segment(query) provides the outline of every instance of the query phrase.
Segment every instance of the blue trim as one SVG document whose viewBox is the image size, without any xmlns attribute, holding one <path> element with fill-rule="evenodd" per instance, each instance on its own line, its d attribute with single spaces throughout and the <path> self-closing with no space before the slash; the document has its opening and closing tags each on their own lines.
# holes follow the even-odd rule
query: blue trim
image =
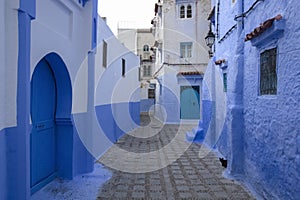
<svg viewBox="0 0 300 200">
<path fill-rule="evenodd" d="M 85 4 L 90 0 L 78 0 L 78 3 L 82 5 L 84 8 Z"/>
<path fill-rule="evenodd" d="M 31 19 L 35 19 L 36 15 L 36 0 L 20 0 L 20 7 L 19 9 L 24 12 L 28 14 L 26 15 L 29 15 Z"/>
<path fill-rule="evenodd" d="M 96 49 L 97 43 L 97 32 L 98 16 L 98 0 L 93 0 L 93 4 L 92 19 L 92 49 Z"/>
<path fill-rule="evenodd" d="M 17 89 L 17 127 L 6 129 L 7 161 L 7 177 L 11 177 L 7 181 L 7 199 L 29 199 L 30 195 L 30 174 L 29 167 L 30 163 L 29 156 L 30 127 L 29 123 L 30 103 L 30 49 L 31 27 L 31 21 L 35 16 L 35 1 L 29 1 L 21 0 L 18 15 L 18 32 L 19 37 L 18 56 L 18 66 Z"/>
</svg>

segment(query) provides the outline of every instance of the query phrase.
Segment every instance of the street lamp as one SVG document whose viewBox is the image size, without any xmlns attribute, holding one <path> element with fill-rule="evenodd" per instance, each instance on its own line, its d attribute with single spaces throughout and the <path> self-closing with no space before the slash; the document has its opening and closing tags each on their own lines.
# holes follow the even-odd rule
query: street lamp
<svg viewBox="0 0 300 200">
<path fill-rule="evenodd" d="M 209 55 L 211 58 L 213 54 L 212 50 L 212 47 L 215 41 L 215 36 L 211 29 L 211 25 L 209 25 L 209 33 L 208 31 L 206 38 L 205 36 L 206 45 L 210 48 L 209 51 Z"/>
</svg>

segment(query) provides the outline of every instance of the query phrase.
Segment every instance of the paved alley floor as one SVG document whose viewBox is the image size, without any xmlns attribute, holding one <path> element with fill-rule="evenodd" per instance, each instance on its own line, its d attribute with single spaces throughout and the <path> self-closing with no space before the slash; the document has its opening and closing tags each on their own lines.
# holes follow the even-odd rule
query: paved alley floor
<svg viewBox="0 0 300 200">
<path fill-rule="evenodd" d="M 158 122 L 146 116 L 141 116 L 141 128 L 134 132 L 126 135 L 119 140 L 111 149 L 104 154 L 98 162 L 108 167 L 112 174 L 112 178 L 103 185 L 100 190 L 98 195 L 98 199 L 214 199 L 243 199 L 248 200 L 254 199 L 251 195 L 242 185 L 237 182 L 226 179 L 222 176 L 223 168 L 214 153 L 206 150 L 198 144 L 192 144 L 185 142 L 185 132 L 195 126 L 195 124 L 185 125 L 163 125 Z"/>
</svg>

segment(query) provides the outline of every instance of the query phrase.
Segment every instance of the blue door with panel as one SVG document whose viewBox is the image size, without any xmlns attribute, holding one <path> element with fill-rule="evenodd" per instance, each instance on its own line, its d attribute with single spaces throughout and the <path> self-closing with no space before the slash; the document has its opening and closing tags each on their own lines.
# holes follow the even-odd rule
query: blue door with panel
<svg viewBox="0 0 300 200">
<path fill-rule="evenodd" d="M 183 119 L 200 119 L 200 111 L 199 90 L 199 86 L 181 86 L 180 89 L 180 118 Z"/>
<path fill-rule="evenodd" d="M 43 58 L 36 67 L 34 72 L 32 76 L 31 87 L 31 108 L 32 130 L 30 138 L 31 164 L 31 192 L 33 193 L 51 181 L 56 177 L 56 145 L 55 122 L 55 117 L 57 96 L 56 91 L 57 93 L 54 75 L 48 62 Z"/>
</svg>

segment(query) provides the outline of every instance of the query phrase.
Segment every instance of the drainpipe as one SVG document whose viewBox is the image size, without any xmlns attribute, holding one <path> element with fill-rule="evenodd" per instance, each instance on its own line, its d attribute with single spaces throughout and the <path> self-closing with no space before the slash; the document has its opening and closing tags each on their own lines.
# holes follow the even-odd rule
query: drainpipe
<svg viewBox="0 0 300 200">
<path fill-rule="evenodd" d="M 244 58 L 244 16 L 237 19 L 237 37 L 235 54 L 234 59 L 234 63 L 229 70 L 229 77 L 230 83 L 228 93 L 228 109 L 227 114 L 228 136 L 229 141 L 228 142 L 229 151 L 228 158 L 229 164 L 228 162 L 227 174 L 232 177 L 238 179 L 242 179 L 244 174 L 244 117 L 243 113 L 244 109 L 243 100 L 243 96 Z M 238 15 L 241 15 L 244 11 L 244 0 L 238 0 L 237 3 Z"/>
</svg>

